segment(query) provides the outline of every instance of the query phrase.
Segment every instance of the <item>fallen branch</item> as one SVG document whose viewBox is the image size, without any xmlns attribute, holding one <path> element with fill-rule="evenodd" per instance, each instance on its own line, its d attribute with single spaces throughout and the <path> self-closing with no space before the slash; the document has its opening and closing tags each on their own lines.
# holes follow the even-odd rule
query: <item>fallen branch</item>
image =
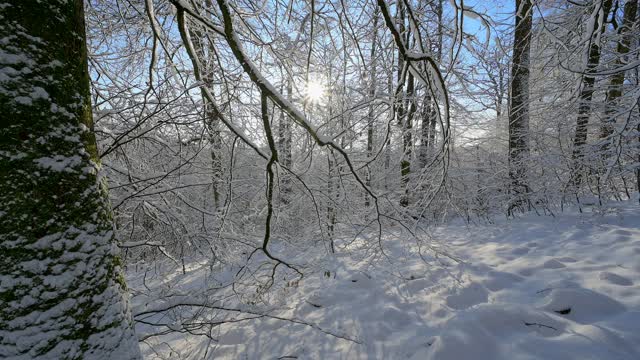
<svg viewBox="0 0 640 360">
<path fill-rule="evenodd" d="M 558 331 L 558 329 L 554 327 L 551 326 L 538 323 L 529 323 L 525 321 L 524 324 L 527 326 L 535 326 L 547 328 L 557 331 Z"/>
<path fill-rule="evenodd" d="M 173 309 L 181 307 L 197 307 L 243 314 L 247 314 L 256 316 L 259 318 L 266 318 L 289 322 L 306 326 L 312 328 L 325 334 L 333 337 L 358 344 L 362 344 L 362 342 L 346 335 L 337 334 L 331 331 L 326 330 L 315 324 L 294 318 L 287 318 L 275 315 L 266 314 L 255 311 L 224 307 L 206 304 L 190 303 L 179 303 L 160 309 L 156 309 L 143 311 L 134 315 L 134 321 L 143 323 L 146 319 L 145 315 L 153 315 L 166 312 Z"/>
</svg>

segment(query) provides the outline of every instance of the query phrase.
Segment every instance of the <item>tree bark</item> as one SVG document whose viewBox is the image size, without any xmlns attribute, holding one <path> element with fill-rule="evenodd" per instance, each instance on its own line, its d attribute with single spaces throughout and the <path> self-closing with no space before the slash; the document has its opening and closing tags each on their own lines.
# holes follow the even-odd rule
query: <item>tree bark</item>
<svg viewBox="0 0 640 360">
<path fill-rule="evenodd" d="M 529 190 L 527 182 L 527 160 L 530 152 L 529 145 L 529 96 L 530 52 L 532 21 L 532 5 L 531 0 L 516 0 L 515 6 L 516 10 L 514 42 L 511 81 L 511 91 L 509 113 L 509 173 L 511 184 L 511 192 L 512 200 L 509 206 L 509 213 L 516 207 L 520 207 L 527 202 L 527 194 Z"/>
<path fill-rule="evenodd" d="M 398 51 L 398 62 L 397 77 L 399 93 L 397 93 L 395 111 L 398 123 L 401 127 L 402 155 L 400 165 L 400 179 L 401 189 L 400 205 L 404 207 L 408 206 L 409 202 L 407 190 L 408 190 L 408 183 L 410 172 L 410 153 L 407 153 L 407 145 L 410 138 L 408 123 L 407 98 L 408 94 L 403 87 L 406 75 L 404 74 L 405 60 L 399 48 Z M 405 19 L 406 13 L 403 0 L 397 3 L 397 10 L 395 19 L 397 28 L 401 36 L 405 37 L 405 44 L 408 44 L 409 36 L 409 32 L 405 26 Z M 410 73 L 409 77 L 412 81 L 412 76 Z"/>
<path fill-rule="evenodd" d="M 203 102 L 204 112 L 204 120 L 208 135 L 208 139 L 211 147 L 210 151 L 212 171 L 212 185 L 214 205 L 214 209 L 219 209 L 221 202 L 221 196 L 220 189 L 222 181 L 222 165 L 221 161 L 222 147 L 222 142 L 219 116 L 217 108 L 212 104 L 206 96 L 204 89 L 201 88 L 201 97 Z M 212 58 L 212 50 L 213 44 L 210 44 L 203 32 L 190 28 L 191 35 L 196 54 L 201 63 L 202 80 L 206 87 L 213 91 L 214 80 L 213 73 L 215 68 Z M 211 9 L 211 3 L 206 5 Z"/>
<path fill-rule="evenodd" d="M 369 89 L 368 93 L 370 102 L 367 115 L 367 161 L 370 161 L 373 155 L 374 141 L 374 131 L 375 123 L 374 106 L 373 102 L 376 94 L 377 76 L 376 67 L 377 69 L 377 56 L 376 52 L 377 34 L 377 28 L 379 17 L 379 10 L 376 8 L 373 19 L 373 31 L 370 55 L 369 84 Z M 372 184 L 372 176 L 370 166 L 367 164 L 365 178 L 365 184 L 370 188 Z M 369 207 L 371 203 L 369 195 L 365 193 L 365 206 Z"/>
<path fill-rule="evenodd" d="M 419 164 L 420 168 L 425 168 L 429 162 L 429 156 L 435 147 L 435 143 L 437 116 L 435 107 L 437 104 L 432 98 L 430 90 L 426 88 L 422 108 L 421 114 L 420 145 L 418 155 Z M 439 0 L 435 5 L 435 9 L 437 20 L 437 28 L 435 48 L 436 58 L 439 63 L 442 59 L 443 39 L 443 28 L 442 19 L 443 1 Z"/>
<path fill-rule="evenodd" d="M 0 38 L 10 41 L 2 44 L 4 56 L 0 56 L 0 66 L 5 69 L 15 69 L 0 81 L 0 111 L 3 117 L 0 128 L 0 304 L 0 358 L 95 359 L 141 359 L 134 331 L 120 259 L 116 253 L 112 215 L 105 181 L 99 172 L 100 166 L 92 120 L 82 0 L 48 1 L 23 0 L 10 2 L 0 9 Z"/>
<path fill-rule="evenodd" d="M 605 28 L 605 20 L 608 16 L 612 5 L 612 0 L 604 0 L 595 5 L 604 14 L 599 18 L 603 19 L 602 23 L 596 24 L 591 37 L 589 51 L 585 73 L 582 78 L 581 89 L 578 100 L 579 104 L 573 143 L 572 164 L 570 180 L 570 184 L 575 192 L 577 193 L 582 182 L 584 164 L 585 148 L 588 132 L 588 123 L 591 112 L 591 102 L 593 97 L 595 80 L 595 73 L 599 64 L 601 52 L 598 33 L 604 32 Z"/>
<path fill-rule="evenodd" d="M 280 155 L 279 160 L 282 165 L 290 169 L 292 168 L 292 136 L 291 121 L 283 110 L 281 109 L 278 124 L 278 151 Z M 280 199 L 283 204 L 288 204 L 291 191 L 291 178 L 289 174 L 283 172 L 281 176 Z M 291 80 L 286 80 L 287 99 L 292 102 L 292 89 Z"/>
<path fill-rule="evenodd" d="M 403 128 L 403 154 L 401 162 L 401 181 L 403 193 L 400 202 L 400 206 L 408 206 L 410 202 L 409 188 L 409 184 L 411 173 L 411 163 L 413 148 L 413 138 L 412 134 L 413 130 L 413 117 L 416 111 L 415 98 L 415 80 L 411 72 L 408 77 L 405 104 L 402 106 L 406 113 L 404 115 Z"/>
<path fill-rule="evenodd" d="M 622 95 L 622 90 L 626 71 L 622 70 L 611 76 L 606 97 L 606 113 L 600 131 L 600 137 L 604 142 L 602 148 L 604 157 L 608 158 L 609 141 L 608 139 L 613 133 L 615 122 L 615 114 L 617 110 L 618 100 Z M 633 35 L 632 31 L 636 19 L 638 8 L 638 0 L 628 0 L 624 6 L 624 12 L 622 24 L 619 31 L 619 38 L 616 51 L 618 56 L 614 64 L 619 67 L 624 65 L 624 56 L 629 53 Z"/>
</svg>

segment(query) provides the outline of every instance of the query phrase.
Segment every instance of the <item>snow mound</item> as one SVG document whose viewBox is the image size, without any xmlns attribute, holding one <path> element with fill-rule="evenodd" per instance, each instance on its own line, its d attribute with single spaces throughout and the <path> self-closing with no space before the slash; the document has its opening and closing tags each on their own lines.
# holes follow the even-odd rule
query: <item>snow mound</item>
<svg viewBox="0 0 640 360">
<path fill-rule="evenodd" d="M 623 276 L 608 272 L 605 271 L 600 273 L 599 277 L 600 279 L 609 283 L 624 286 L 629 286 L 633 285 L 633 282 L 629 279 Z"/>
<path fill-rule="evenodd" d="M 465 359 L 474 357 L 484 359 L 515 359 L 518 353 L 530 353 L 529 349 L 525 349 L 533 342 L 551 342 L 548 338 L 560 337 L 567 324 L 560 319 L 541 311 L 526 307 L 509 304 L 483 304 L 476 307 L 460 313 L 448 321 L 441 334 L 436 337 L 429 348 L 415 354 L 411 359 L 435 359 L 442 360 Z"/>
<path fill-rule="evenodd" d="M 569 288 L 565 289 L 552 289 L 546 299 L 546 304 L 541 308 L 548 311 L 552 311 L 576 322 L 586 324 L 592 323 L 623 312 L 625 309 L 624 305 L 609 297 L 603 294 L 582 288 Z"/>
<path fill-rule="evenodd" d="M 555 359 L 559 360 L 574 359 L 637 359 L 637 345 L 627 340 L 617 332 L 605 326 L 581 325 L 551 313 L 524 306 L 509 304 L 484 304 L 459 314 L 449 321 L 440 335 L 436 336 L 430 346 L 414 354 L 410 359 L 445 360 L 474 359 L 508 360 L 543 359 Z"/>
</svg>

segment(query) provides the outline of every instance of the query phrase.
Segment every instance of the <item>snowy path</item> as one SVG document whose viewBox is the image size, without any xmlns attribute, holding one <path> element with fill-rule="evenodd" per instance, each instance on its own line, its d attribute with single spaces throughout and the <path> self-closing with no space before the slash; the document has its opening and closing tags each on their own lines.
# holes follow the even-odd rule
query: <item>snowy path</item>
<svg viewBox="0 0 640 360">
<path fill-rule="evenodd" d="M 534 216 L 482 226 L 451 225 L 436 229 L 433 236 L 448 243 L 453 253 L 465 260 L 464 265 L 442 260 L 447 266 L 428 265 L 393 244 L 385 243 L 394 263 L 373 265 L 366 262 L 355 263 L 348 257 L 337 257 L 328 279 L 322 273 L 307 278 L 287 295 L 286 308 L 276 313 L 282 317 L 302 319 L 334 334 L 356 339 L 360 344 L 330 336 L 307 326 L 270 319 L 259 319 L 221 327 L 216 342 L 181 334 L 162 338 L 167 343 L 155 346 L 156 353 L 146 349 L 147 359 L 190 357 L 201 358 L 206 353 L 210 358 L 247 359 L 442 359 L 640 359 L 640 216 L 637 205 L 626 204 L 613 214 L 602 217 L 593 215 L 561 214 L 555 218 Z"/>
</svg>

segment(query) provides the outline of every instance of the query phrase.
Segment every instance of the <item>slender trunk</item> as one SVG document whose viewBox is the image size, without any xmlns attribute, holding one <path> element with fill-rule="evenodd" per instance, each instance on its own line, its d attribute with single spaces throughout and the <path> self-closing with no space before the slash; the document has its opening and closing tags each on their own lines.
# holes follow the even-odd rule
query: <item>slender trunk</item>
<svg viewBox="0 0 640 360">
<path fill-rule="evenodd" d="M 212 183 L 214 206 L 215 210 L 220 207 L 221 199 L 220 189 L 222 181 L 222 165 L 220 156 L 222 152 L 222 144 L 219 115 L 215 106 L 213 106 L 205 95 L 205 91 L 201 87 L 201 96 L 204 107 L 204 123 L 207 130 L 209 143 L 211 147 L 210 151 L 212 171 Z M 214 69 L 211 59 L 211 49 L 206 49 L 212 45 L 208 43 L 207 39 L 203 32 L 194 28 L 190 28 L 191 35 L 195 52 L 201 64 L 201 76 L 205 86 L 213 92 L 214 78 L 213 79 Z"/>
<path fill-rule="evenodd" d="M 386 131 L 388 133 L 386 141 L 384 151 L 384 170 L 385 175 L 388 175 L 391 164 L 392 146 L 391 140 L 393 135 L 393 127 L 391 126 L 391 122 L 388 122 Z M 394 93 L 393 78 L 393 74 L 390 70 L 387 74 L 387 87 L 389 95 Z M 389 184 L 390 180 L 388 176 L 385 176 L 384 189 L 389 191 Z M 391 100 L 393 101 L 395 100 L 392 95 Z"/>
<path fill-rule="evenodd" d="M 410 173 L 410 161 L 409 159 L 410 153 L 407 153 L 407 145 L 410 140 L 408 133 L 407 100 L 408 93 L 403 88 L 403 83 L 405 79 L 404 69 L 405 65 L 405 60 L 398 49 L 398 61 L 397 78 L 399 89 L 396 99 L 396 107 L 395 111 L 398 123 L 401 127 L 402 152 L 400 166 L 400 174 L 401 192 L 400 205 L 404 207 L 408 206 L 408 181 Z M 397 2 L 396 25 L 401 36 L 405 37 L 405 44 L 408 44 L 409 36 L 409 32 L 405 26 L 405 11 L 403 1 Z M 409 79 L 414 78 L 409 73 Z"/>
<path fill-rule="evenodd" d="M 42 2 L 33 0 L 13 1 L 0 11 L 0 38 L 11 39 L 11 46 L 3 46 L 4 56 L 0 56 L 0 67 L 22 69 L 19 75 L 10 76 L 2 81 L 0 95 L 0 113 L 12 121 L 2 121 L 0 128 L 0 260 L 0 358 L 92 359 L 141 359 L 129 307 L 121 260 L 116 254 L 114 230 L 106 183 L 100 173 L 100 161 L 93 129 L 85 37 L 83 0 Z"/>
<path fill-rule="evenodd" d="M 335 252 L 334 239 L 335 228 L 337 221 L 337 209 L 336 207 L 340 197 L 340 193 L 338 187 L 338 179 L 334 176 L 337 169 L 338 178 L 342 172 L 344 165 L 339 163 L 336 170 L 336 164 L 334 154 L 331 148 L 328 154 L 328 178 L 327 183 L 328 203 L 327 210 L 328 232 L 330 243 L 330 249 L 333 254 Z M 330 122 L 333 117 L 333 107 L 332 94 L 330 91 L 327 100 L 328 106 L 327 121 Z M 340 128 L 345 130 L 345 125 L 344 108 L 340 117 Z M 345 137 L 341 136 L 341 148 L 345 149 Z M 329 79 L 333 79 L 332 72 L 332 67 L 330 66 L 328 76 Z M 331 124 L 329 124 L 329 128 L 331 129 Z M 325 58 L 327 55 L 325 52 Z"/>
<path fill-rule="evenodd" d="M 366 154 L 368 162 L 372 158 L 374 145 L 374 123 L 375 119 L 373 99 L 375 98 L 376 90 L 376 81 L 377 75 L 376 71 L 377 63 L 376 53 L 377 31 L 377 27 L 379 16 L 379 10 L 376 9 L 373 20 L 373 31 L 370 55 L 369 84 L 369 99 L 370 103 L 368 108 L 367 121 L 367 152 Z M 372 177 L 370 166 L 368 165 L 366 169 L 365 182 L 367 187 L 371 187 Z M 370 197 L 366 192 L 365 197 L 365 206 L 370 207 Z"/>
<path fill-rule="evenodd" d="M 636 178 L 636 182 L 639 198 L 638 200 L 640 204 L 640 167 L 636 167 L 635 172 Z M 638 136 L 637 143 L 639 149 L 640 147 L 640 136 Z M 640 134 L 640 124 L 638 124 L 636 130 L 637 128 L 637 133 Z M 640 162 L 640 152 L 637 156 L 637 160 L 639 164 Z M 639 112 L 640 114 L 640 109 Z"/>
<path fill-rule="evenodd" d="M 430 89 L 426 88 L 421 114 L 420 145 L 418 157 L 420 169 L 426 167 L 429 161 L 429 155 L 435 147 L 437 113 L 435 108 L 436 104 L 435 100 L 432 98 Z M 438 63 L 440 63 L 442 58 L 443 44 L 443 29 L 442 18 L 443 0 L 438 0 L 435 10 L 437 19 L 436 39 L 435 48 L 435 52 Z"/>
<path fill-rule="evenodd" d="M 578 100 L 579 104 L 573 143 L 572 163 L 570 184 L 575 192 L 577 193 L 582 182 L 584 163 L 584 154 L 588 131 L 588 123 L 591 112 L 591 102 L 593 97 L 595 80 L 595 73 L 599 64 L 601 52 L 598 33 L 604 32 L 605 28 L 605 19 L 607 18 L 611 8 L 612 0 L 603 0 L 596 5 L 603 14 L 598 18 L 602 19 L 602 23 L 596 24 L 591 37 L 591 40 L 585 73 L 582 78 L 581 89 Z"/>
<path fill-rule="evenodd" d="M 334 236 L 334 230 L 336 222 L 336 213 L 335 204 L 333 203 L 336 191 L 335 187 L 335 183 L 333 175 L 335 166 L 333 156 L 333 152 L 330 150 L 327 156 L 328 160 L 328 169 L 327 192 L 328 201 L 327 204 L 327 213 L 328 235 L 331 243 L 333 244 Z"/>
<path fill-rule="evenodd" d="M 520 207 L 528 201 L 527 196 L 528 191 L 527 176 L 527 161 L 529 154 L 529 97 L 530 51 L 532 23 L 532 5 L 531 0 L 516 0 L 516 13 L 511 83 L 511 92 L 509 112 L 509 174 L 511 182 L 511 191 L 512 201 L 509 207 L 509 213 L 516 207 Z"/>
<path fill-rule="evenodd" d="M 429 109 L 430 113 L 429 119 L 428 134 L 428 148 L 431 152 L 435 148 L 436 136 L 437 114 L 435 107 L 435 103 L 433 100 Z"/>
<path fill-rule="evenodd" d="M 415 81 L 413 75 L 409 73 L 407 84 L 407 88 L 405 102 L 403 106 L 407 111 L 403 125 L 403 155 L 401 163 L 401 179 L 403 194 L 400 201 L 401 206 L 408 206 L 410 202 L 409 188 L 409 184 L 411 173 L 411 162 L 413 147 L 413 117 L 416 111 L 415 96 Z"/>
<path fill-rule="evenodd" d="M 420 144 L 418 156 L 419 166 L 422 168 L 427 167 L 429 155 L 434 145 L 430 137 L 433 135 L 435 140 L 435 134 L 432 134 L 435 130 L 435 117 L 436 115 L 433 107 L 433 103 L 430 94 L 426 93 L 422 106 L 421 116 L 420 137 Z M 433 132 L 432 130 L 432 124 L 433 125 Z"/>
<path fill-rule="evenodd" d="M 442 61 L 443 47 L 443 36 L 444 32 L 443 21 L 443 0 L 438 0 L 436 9 L 437 21 L 438 21 L 437 28 L 437 40 L 438 38 L 437 45 L 437 60 L 439 64 Z"/>
<path fill-rule="evenodd" d="M 278 142 L 279 160 L 282 165 L 290 169 L 292 165 L 292 152 L 291 154 L 292 140 L 291 123 L 285 112 L 281 110 L 278 125 Z M 291 178 L 289 174 L 285 173 L 281 176 L 280 196 L 281 202 L 286 205 L 291 200 L 289 199 L 291 191 Z M 290 80 L 286 80 L 286 88 L 287 100 L 292 101 L 292 86 Z"/>
<path fill-rule="evenodd" d="M 618 100 L 622 95 L 622 90 L 626 71 L 622 70 L 611 76 L 606 97 L 606 114 L 600 129 L 600 137 L 603 141 L 602 151 L 605 158 L 610 156 L 607 154 L 610 141 L 608 138 L 612 135 L 615 123 L 615 114 L 617 110 Z M 628 0 L 624 6 L 624 12 L 622 24 L 619 31 L 619 38 L 617 46 L 617 58 L 614 64 L 618 67 L 623 66 L 625 62 L 623 58 L 629 53 L 633 36 L 632 32 L 634 23 L 636 22 L 636 16 L 638 9 L 638 0 Z"/>
<path fill-rule="evenodd" d="M 635 171 L 636 179 L 636 183 L 638 194 L 638 200 L 640 204 L 640 167 L 636 167 Z M 638 136 L 637 137 L 637 149 L 640 149 L 640 124 L 639 122 L 636 128 Z M 639 151 L 636 158 L 638 162 L 639 164 L 640 162 L 640 151 Z M 637 114 L 639 118 L 640 116 L 640 108 L 637 107 Z M 638 74 L 637 71 L 636 74 Z"/>
</svg>

